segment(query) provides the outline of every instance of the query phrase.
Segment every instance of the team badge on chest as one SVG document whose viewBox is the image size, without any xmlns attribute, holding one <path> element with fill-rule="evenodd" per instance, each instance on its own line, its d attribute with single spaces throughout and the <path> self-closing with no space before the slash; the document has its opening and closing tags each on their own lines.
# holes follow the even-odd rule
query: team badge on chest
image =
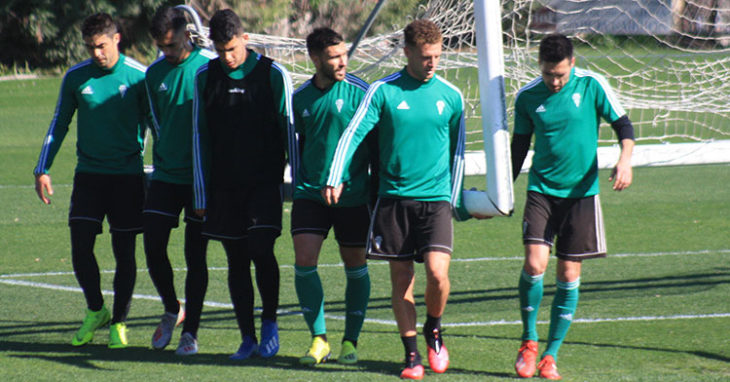
<svg viewBox="0 0 730 382">
<path fill-rule="evenodd" d="M 572 95 L 572 99 L 576 107 L 580 107 L 581 100 L 581 96 L 579 93 L 575 93 Z"/>
<path fill-rule="evenodd" d="M 443 111 L 445 107 L 445 102 L 441 100 L 440 100 L 436 102 L 436 104 L 438 111 L 439 115 L 442 115 Z"/>
</svg>

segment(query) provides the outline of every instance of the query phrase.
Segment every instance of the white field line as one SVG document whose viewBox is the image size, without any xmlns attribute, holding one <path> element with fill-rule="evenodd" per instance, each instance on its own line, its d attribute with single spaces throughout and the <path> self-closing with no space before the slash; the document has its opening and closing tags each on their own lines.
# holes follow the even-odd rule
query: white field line
<svg viewBox="0 0 730 382">
<path fill-rule="evenodd" d="M 681 251 L 669 252 L 639 253 L 609 254 L 607 258 L 655 257 L 662 256 L 692 255 L 715 254 L 725 254 L 730 253 L 730 249 L 720 249 L 716 250 Z M 0 274 L 0 280 L 29 277 L 63 276 L 75 274 L 69 270 L 64 272 L 23 273 L 9 274 Z M 452 259 L 451 262 L 470 262 L 493 261 L 522 261 L 524 257 L 486 257 L 462 259 L 457 258 Z M 318 264 L 318 268 L 338 267 L 342 267 L 343 263 Z M 388 261 L 369 261 L 368 266 L 388 265 Z M 226 271 L 227 267 L 209 267 L 208 271 Z M 292 269 L 293 265 L 287 264 L 278 266 L 282 269 Z M 113 274 L 115 270 L 101 270 L 100 273 L 109 273 Z M 147 273 L 147 268 L 140 268 L 136 271 L 142 273 Z M 173 271 L 185 271 L 187 268 L 174 268 Z"/>
<path fill-rule="evenodd" d="M 78 287 L 73 287 L 14 279 L 21 277 L 33 277 L 73 275 L 73 272 L 48 272 L 46 273 L 31 273 L 0 275 L 0 284 L 32 287 L 46 289 L 81 293 L 83 291 Z M 711 313 L 690 315 L 684 314 L 665 316 L 648 316 L 601 318 L 585 318 L 575 319 L 573 323 L 593 323 L 666 320 L 721 318 L 730 317 L 730 313 Z M 668 256 L 675 255 L 695 255 L 717 253 L 730 253 L 730 249 L 722 249 L 720 250 L 711 250 L 649 253 L 617 254 L 610 256 L 619 258 L 636 257 Z M 464 327 L 510 325 L 522 325 L 521 321 L 514 321 L 498 320 L 494 321 L 452 323 L 444 323 L 443 327 Z M 482 257 L 484 258 L 461 259 L 451 260 L 455 262 L 494 261 L 509 261 L 522 260 L 522 257 Z M 396 321 L 366 318 L 366 323 L 396 326 Z M 232 309 L 232 304 L 208 301 L 203 304 L 208 307 Z M 159 301 L 159 296 L 154 295 L 134 294 L 132 298 L 144 300 Z M 299 314 L 299 311 L 285 310 L 279 310 L 278 314 L 285 315 Z M 344 316 L 325 314 L 326 319 L 345 320 Z M 337 264 L 321 264 L 320 267 L 341 267 L 342 263 Z M 113 291 L 105 290 L 101 293 L 109 296 L 113 296 Z M 226 270 L 226 267 L 212 267 L 208 270 Z M 383 265 L 388 262 L 374 262 L 370 264 Z M 281 268 L 292 268 L 292 265 L 282 265 Z M 113 270 L 105 270 L 101 273 L 113 273 Z M 538 321 L 538 324 L 547 324 L 549 321 Z M 147 272 L 147 269 L 139 269 L 138 272 Z"/>
<path fill-rule="evenodd" d="M 692 315 L 684 314 L 665 316 L 646 316 L 626 317 L 604 318 L 587 318 L 575 319 L 573 323 L 593 323 L 616 322 L 643 321 L 689 319 L 724 318 L 730 317 L 730 313 L 715 313 L 711 314 L 698 314 Z M 20 280 L 0 279 L 0 283 L 10 285 L 31 287 L 61 291 L 83 293 L 79 287 L 73 287 Z M 458 323 L 444 323 L 443 327 L 463 327 L 486 326 L 511 325 L 521 325 L 522 321 L 512 321 L 498 320 L 496 321 L 466 322 Z M 366 318 L 366 322 L 374 324 L 379 324 L 392 326 L 396 326 L 395 320 L 389 320 Z M 206 301 L 203 306 L 218 308 L 233 309 L 232 304 Z M 159 301 L 159 296 L 140 294 L 134 294 L 132 299 Z M 284 315 L 288 315 L 299 314 L 299 311 L 285 310 L 279 310 L 277 314 Z M 325 318 L 344 321 L 344 316 L 326 314 Z M 113 296 L 113 291 L 103 290 L 102 293 L 108 296 Z M 550 321 L 538 321 L 538 324 L 548 324 Z M 186 301 L 181 299 L 183 303 Z"/>
</svg>

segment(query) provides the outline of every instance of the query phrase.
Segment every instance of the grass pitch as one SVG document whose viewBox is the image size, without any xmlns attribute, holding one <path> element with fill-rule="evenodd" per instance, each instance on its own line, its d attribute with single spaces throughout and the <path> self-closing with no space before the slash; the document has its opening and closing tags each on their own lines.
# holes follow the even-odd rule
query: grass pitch
<svg viewBox="0 0 730 382">
<path fill-rule="evenodd" d="M 56 190 L 50 206 L 41 205 L 32 187 L 32 171 L 53 110 L 60 80 L 38 80 L 0 82 L 0 197 L 0 376 L 4 380 L 277 380 L 300 381 L 342 380 L 353 381 L 396 380 L 402 365 L 402 349 L 390 308 L 389 279 L 385 262 L 370 262 L 372 296 L 359 347 L 360 363 L 352 368 L 330 363 L 313 368 L 300 368 L 296 362 L 309 346 L 309 335 L 299 311 L 293 284 L 293 251 L 288 229 L 290 204 L 285 205 L 284 231 L 275 248 L 281 269 L 281 351 L 274 359 L 234 362 L 227 359 L 239 346 L 240 338 L 227 291 L 225 256 L 219 243 L 209 245 L 210 281 L 199 334 L 200 354 L 184 359 L 173 354 L 181 331 L 177 330 L 167 351 L 152 351 L 149 342 L 163 308 L 146 272 L 141 237 L 137 241 L 138 278 L 128 323 L 130 348 L 121 350 L 107 349 L 108 329 L 99 330 L 92 344 L 76 349 L 68 343 L 83 319 L 84 301 L 72 272 L 67 217 L 74 161 L 75 124 L 51 170 Z M 607 171 L 600 172 L 609 257 L 585 262 L 582 278 L 580 305 L 557 364 L 566 381 L 722 381 L 730 379 L 730 303 L 730 265 L 728 182 L 730 169 L 727 165 L 635 169 L 635 185 L 619 194 L 610 190 Z M 514 217 L 455 223 L 455 253 L 451 269 L 452 291 L 444 318 L 446 343 L 452 356 L 451 369 L 441 376 L 427 371 L 426 380 L 474 381 L 515 379 L 512 368 L 521 333 L 516 288 L 522 261 L 520 230 L 526 175 L 517 179 Z M 329 338 L 336 356 L 344 326 L 344 273 L 332 240 L 327 241 L 320 259 L 320 270 L 324 285 Z M 97 239 L 96 253 L 102 271 L 102 289 L 111 290 L 114 265 L 107 228 Z M 182 254 L 182 229 L 175 230 L 169 249 L 179 295 L 183 298 L 184 262 Z M 544 340 L 555 281 L 553 260 L 545 279 L 545 291 L 538 330 Z M 425 320 L 423 270 L 419 266 L 416 286 L 419 322 Z M 464 186 L 484 188 L 482 177 L 469 177 Z"/>
</svg>

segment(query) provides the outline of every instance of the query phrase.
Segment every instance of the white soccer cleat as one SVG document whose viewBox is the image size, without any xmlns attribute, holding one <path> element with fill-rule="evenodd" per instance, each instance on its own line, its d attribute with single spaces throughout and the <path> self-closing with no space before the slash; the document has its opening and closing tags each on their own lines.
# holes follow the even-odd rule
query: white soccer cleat
<svg viewBox="0 0 730 382">
<path fill-rule="evenodd" d="M 196 339 L 189 333 L 183 333 L 180 338 L 180 341 L 175 353 L 182 356 L 193 355 L 198 353 L 198 343 Z"/>
<path fill-rule="evenodd" d="M 174 328 L 184 321 L 185 317 L 185 311 L 181 305 L 177 314 L 165 312 L 161 318 L 160 323 L 154 333 L 152 339 L 152 348 L 159 350 L 164 349 L 170 342 Z"/>
</svg>

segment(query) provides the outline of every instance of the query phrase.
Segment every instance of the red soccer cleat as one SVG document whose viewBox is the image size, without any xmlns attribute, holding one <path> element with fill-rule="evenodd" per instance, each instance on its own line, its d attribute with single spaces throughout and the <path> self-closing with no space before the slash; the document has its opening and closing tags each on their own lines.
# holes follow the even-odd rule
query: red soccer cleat
<svg viewBox="0 0 730 382">
<path fill-rule="evenodd" d="M 430 368 L 436 373 L 443 373 L 448 369 L 449 363 L 449 356 L 448 351 L 443 342 L 440 330 L 435 328 L 429 336 L 427 333 L 427 339 L 428 359 Z"/>
<path fill-rule="evenodd" d="M 424 375 L 424 367 L 419 364 L 412 367 L 407 367 L 401 372 L 400 377 L 401 379 L 422 380 Z"/>
<path fill-rule="evenodd" d="M 424 368 L 421 363 L 421 357 L 416 351 L 407 355 L 406 359 L 405 368 L 401 373 L 399 378 L 403 379 L 419 380 L 423 379 L 424 373 Z"/>
<path fill-rule="evenodd" d="M 530 340 L 525 340 L 519 349 L 515 365 L 515 370 L 520 378 L 530 378 L 534 376 L 536 371 L 536 360 L 538 352 L 538 342 Z"/>
<path fill-rule="evenodd" d="M 551 355 L 547 355 L 542 359 L 538 365 L 539 373 L 540 377 L 551 380 L 561 380 L 562 378 L 558 373 L 556 363 L 554 359 Z"/>
</svg>

